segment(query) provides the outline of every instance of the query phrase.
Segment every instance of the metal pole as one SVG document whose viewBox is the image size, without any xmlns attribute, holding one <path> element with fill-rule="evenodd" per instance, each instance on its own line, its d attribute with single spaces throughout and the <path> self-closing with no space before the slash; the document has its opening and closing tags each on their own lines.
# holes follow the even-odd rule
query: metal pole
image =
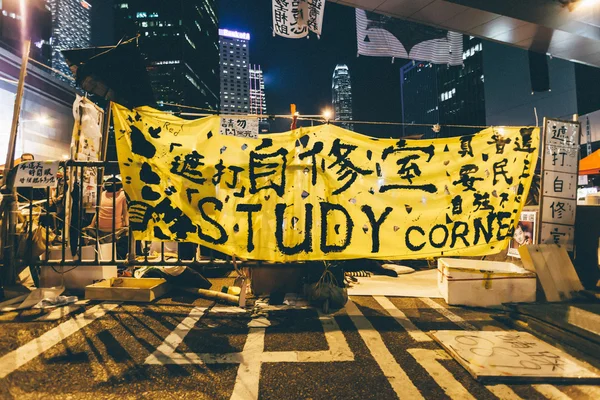
<svg viewBox="0 0 600 400">
<path fill-rule="evenodd" d="M 8 150 L 5 165 L 5 171 L 3 175 L 3 187 L 8 182 L 8 173 L 14 166 L 15 149 L 20 115 L 25 82 L 25 78 L 27 74 L 27 68 L 31 41 L 25 40 L 23 48 L 22 61 L 16 95 L 13 112 L 12 124 L 10 133 Z"/>
<path fill-rule="evenodd" d="M 13 116 L 9 140 L 9 143 L 3 176 L 2 186 L 3 190 L 3 200 L 1 205 L 2 217 L 2 255 L 4 267 L 2 273 L 2 286 L 6 287 L 10 285 L 14 285 L 16 281 L 16 268 L 15 264 L 16 260 L 15 248 L 16 240 L 16 214 L 17 210 L 16 201 L 16 196 L 14 188 L 9 180 L 9 176 L 14 166 L 16 140 L 23 95 L 31 42 L 28 40 L 24 41 L 21 67 L 13 111 Z"/>
</svg>

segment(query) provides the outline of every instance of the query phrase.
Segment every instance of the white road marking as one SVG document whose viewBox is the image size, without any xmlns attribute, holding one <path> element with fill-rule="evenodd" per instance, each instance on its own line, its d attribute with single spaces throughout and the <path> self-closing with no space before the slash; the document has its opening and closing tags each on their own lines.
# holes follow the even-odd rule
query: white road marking
<svg viewBox="0 0 600 400">
<path fill-rule="evenodd" d="M 545 397 L 550 400 L 571 400 L 571 398 L 557 388 L 551 385 L 545 384 L 538 385 L 532 385 L 533 388 Z"/>
<path fill-rule="evenodd" d="M 381 305 L 383 309 L 387 311 L 406 331 L 415 341 L 420 342 L 429 342 L 433 340 L 433 339 L 423 332 L 417 327 L 413 323 L 405 314 L 401 311 L 387 298 L 383 296 L 373 296 L 376 301 Z"/>
<path fill-rule="evenodd" d="M 400 323 L 414 340 L 420 342 L 431 341 L 434 340 L 422 331 L 401 311 L 387 298 L 383 296 L 373 296 L 376 301 L 393 317 Z M 521 400 L 521 398 L 509 387 L 505 385 L 491 385 L 486 386 L 494 395 L 503 400 Z M 441 386 L 440 382 L 437 382 L 437 374 L 430 374 L 437 383 Z"/>
<path fill-rule="evenodd" d="M 119 303 L 103 303 L 91 308 L 85 313 L 81 314 L 62 323 L 44 334 L 0 358 L 0 379 L 4 378 L 11 373 L 57 344 L 61 342 L 74 333 L 80 330 L 105 314 L 119 306 Z"/>
<path fill-rule="evenodd" d="M 509 386 L 500 384 L 495 385 L 486 385 L 486 388 L 493 394 L 497 397 L 502 400 L 522 400 L 522 398 L 515 393 Z"/>
<path fill-rule="evenodd" d="M 243 357 L 239 366 L 234 386 L 231 397 L 232 400 L 249 400 L 258 399 L 258 395 L 260 378 L 260 374 L 262 362 L 261 357 L 264 350 L 265 328 L 251 328 L 248 335 L 244 348 L 242 352 Z"/>
<path fill-rule="evenodd" d="M 261 367 L 263 362 L 322 362 L 353 361 L 354 357 L 344 336 L 334 318 L 327 316 L 319 316 L 330 350 L 322 351 L 300 351 L 264 352 L 264 346 L 265 328 L 250 328 L 243 351 L 239 353 L 230 353 L 218 354 L 176 353 L 176 349 L 197 323 L 205 314 L 206 308 L 195 307 L 190 313 L 151 355 L 145 360 L 145 364 L 240 364 L 231 398 L 238 400 L 245 400 L 258 399 L 258 395 Z"/>
<path fill-rule="evenodd" d="M 438 360 L 446 360 L 453 359 L 443 350 L 413 349 L 408 349 L 408 351 L 414 358 L 428 373 L 450 398 L 455 399 L 475 399 L 464 387 L 461 383 L 457 381 L 451 373 L 438 362 Z"/>
<path fill-rule="evenodd" d="M 49 312 L 35 319 L 36 322 L 53 321 L 60 319 L 81 308 L 83 305 L 74 304 L 70 304 L 65 306 L 57 307 L 53 309 Z"/>
<path fill-rule="evenodd" d="M 398 398 L 403 399 L 423 399 L 423 397 L 411 380 L 397 362 L 386 346 L 380 334 L 375 329 L 367 318 L 361 312 L 355 304 L 349 299 L 345 307 L 348 314 L 373 357 L 390 383 Z"/>
<path fill-rule="evenodd" d="M 467 322 L 462 318 L 452 312 L 448 309 L 429 298 L 420 298 L 420 300 L 451 321 L 462 328 L 466 330 L 479 330 L 475 326 Z"/>
<path fill-rule="evenodd" d="M 205 313 L 207 309 L 206 307 L 196 307 L 191 310 L 189 315 L 177 326 L 175 330 L 171 332 L 160 346 L 156 349 L 154 353 L 147 357 L 144 364 L 169 364 L 168 360 L 175 354 L 176 349 L 181 343 L 186 336 Z M 184 354 L 178 354 L 178 356 L 182 356 Z"/>
<path fill-rule="evenodd" d="M 241 363 L 244 359 L 244 352 L 236 353 L 213 354 L 209 353 L 175 353 L 176 349 L 204 314 L 206 308 L 197 307 L 191 312 L 150 356 L 145 360 L 145 364 L 232 364 Z M 343 334 L 334 318 L 329 316 L 320 316 L 325 336 L 329 349 L 322 351 L 289 351 L 261 352 L 260 362 L 329 362 L 354 361 L 354 356 Z M 254 328 L 249 330 L 252 332 Z"/>
</svg>

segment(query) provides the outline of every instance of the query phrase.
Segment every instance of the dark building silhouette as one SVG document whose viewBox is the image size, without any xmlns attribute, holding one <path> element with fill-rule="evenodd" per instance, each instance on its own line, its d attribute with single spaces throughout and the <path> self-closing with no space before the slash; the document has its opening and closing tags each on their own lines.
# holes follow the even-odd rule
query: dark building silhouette
<svg viewBox="0 0 600 400">
<path fill-rule="evenodd" d="M 216 0 L 172 0 L 168 1 L 154 0 L 119 0 L 114 3 L 115 15 L 115 39 L 130 38 L 139 35 L 139 46 L 148 63 L 148 70 L 155 96 L 161 107 L 163 103 L 172 103 L 217 110 L 219 105 L 219 50 L 218 19 L 216 11 Z"/>
</svg>

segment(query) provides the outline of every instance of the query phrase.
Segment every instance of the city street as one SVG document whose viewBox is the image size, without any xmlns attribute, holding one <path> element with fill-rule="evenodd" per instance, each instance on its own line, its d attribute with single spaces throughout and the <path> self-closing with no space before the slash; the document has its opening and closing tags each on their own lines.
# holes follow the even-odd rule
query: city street
<svg viewBox="0 0 600 400">
<path fill-rule="evenodd" d="M 266 306 L 268 323 L 262 317 L 251 319 L 251 313 L 239 308 L 186 297 L 172 297 L 150 304 L 89 303 L 67 309 L 71 313 L 53 321 L 44 321 L 41 312 L 33 310 L 0 314 L 0 399 L 58 398 L 63 399 L 147 398 L 152 399 L 186 398 L 195 399 L 392 399 L 396 398 L 509 399 L 600 399 L 600 387 L 551 384 L 527 385 L 481 385 L 426 334 L 431 330 L 505 330 L 509 329 L 493 319 L 494 314 L 477 310 L 449 307 L 441 300 L 409 298 L 353 297 L 343 309 L 332 315 L 321 315 L 314 309 L 283 306 Z M 55 312 L 44 317 L 50 320 L 59 315 Z"/>
</svg>

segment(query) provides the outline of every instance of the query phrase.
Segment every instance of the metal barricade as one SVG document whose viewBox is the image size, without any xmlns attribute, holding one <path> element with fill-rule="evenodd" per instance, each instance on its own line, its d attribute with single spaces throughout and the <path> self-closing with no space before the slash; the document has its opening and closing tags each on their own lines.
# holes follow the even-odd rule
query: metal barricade
<svg viewBox="0 0 600 400">
<path fill-rule="evenodd" d="M 199 266 L 203 269 L 234 269 L 235 261 L 228 256 L 192 243 L 177 243 L 175 253 L 165 251 L 165 242 L 152 246 L 160 249 L 151 253 L 149 243 L 135 241 L 126 215 L 117 215 L 120 202 L 128 203 L 119 178 L 118 162 L 92 162 L 66 161 L 61 164 L 63 172 L 56 188 L 18 188 L 13 191 L 11 182 L 5 192 L 5 196 L 16 195 L 17 205 L 14 225 L 9 230 L 12 234 L 7 235 L 3 248 L 4 269 L 8 261 L 15 270 L 27 266 L 73 267 L 86 266 L 116 266 L 121 267 L 163 265 Z M 107 228 L 101 221 L 105 224 L 107 215 L 112 217 L 111 226 Z M 244 262 L 244 266 L 258 265 L 256 262 Z M 7 219 L 9 213 L 2 216 Z"/>
</svg>

